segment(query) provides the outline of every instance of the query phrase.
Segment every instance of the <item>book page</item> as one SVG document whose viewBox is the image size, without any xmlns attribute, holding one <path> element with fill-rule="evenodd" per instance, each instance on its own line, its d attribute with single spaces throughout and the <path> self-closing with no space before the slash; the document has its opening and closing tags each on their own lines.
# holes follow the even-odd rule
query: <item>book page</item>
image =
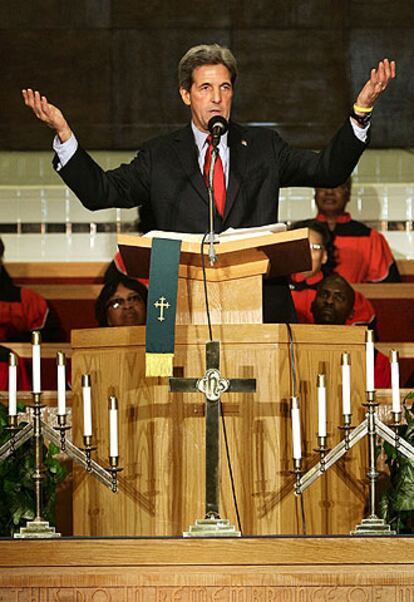
<svg viewBox="0 0 414 602">
<path fill-rule="evenodd" d="M 287 230 L 286 224 L 282 223 L 275 223 L 258 227 L 248 228 L 229 228 L 216 236 L 223 242 L 230 241 L 234 241 L 272 234 L 278 232 L 282 232 Z M 147 238 L 164 238 L 176 240 L 181 240 L 187 242 L 200 242 L 205 234 L 198 234 L 164 231 L 154 230 L 142 235 Z"/>
</svg>

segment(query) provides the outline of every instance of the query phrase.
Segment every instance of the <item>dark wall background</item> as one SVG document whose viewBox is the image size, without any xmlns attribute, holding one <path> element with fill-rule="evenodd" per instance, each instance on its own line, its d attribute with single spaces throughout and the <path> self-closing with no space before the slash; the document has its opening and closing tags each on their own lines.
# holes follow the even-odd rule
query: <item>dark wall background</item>
<svg viewBox="0 0 414 602">
<path fill-rule="evenodd" d="M 370 69 L 383 57 L 394 58 L 398 64 L 398 78 L 376 106 L 372 145 L 378 147 L 397 147 L 414 146 L 414 0 L 146 0 L 32 0 L 12 2 L 3 0 L 0 4 L 0 42 L 2 81 L 0 88 L 0 149 L 46 149 L 50 146 L 51 132 L 35 120 L 21 102 L 20 91 L 24 86 L 37 88 L 62 109 L 85 147 L 99 149 L 135 149 L 145 139 L 176 128 L 186 121 L 187 113 L 177 94 L 176 67 L 179 59 L 190 46 L 204 42 L 218 42 L 229 46 L 238 58 L 240 73 L 233 117 L 242 122 L 273 124 L 293 145 L 317 148 L 324 144 L 345 117 L 359 89 L 368 77 Z"/>
</svg>

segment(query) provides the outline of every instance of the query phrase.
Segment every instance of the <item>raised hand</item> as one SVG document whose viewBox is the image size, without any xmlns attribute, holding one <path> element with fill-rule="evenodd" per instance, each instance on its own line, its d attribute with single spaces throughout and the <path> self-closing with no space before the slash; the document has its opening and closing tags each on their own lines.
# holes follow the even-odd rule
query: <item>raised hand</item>
<svg viewBox="0 0 414 602">
<path fill-rule="evenodd" d="M 66 141 L 71 137 L 72 132 L 63 114 L 60 109 L 48 102 L 46 96 L 41 96 L 39 92 L 29 88 L 22 90 L 22 93 L 25 105 L 32 109 L 33 112 L 39 120 L 55 131 L 62 143 Z"/>
<path fill-rule="evenodd" d="M 356 102 L 357 105 L 365 108 L 372 107 L 378 97 L 388 86 L 391 80 L 395 78 L 396 74 L 396 65 L 394 61 L 390 61 L 386 58 L 380 61 L 376 69 L 372 69 L 369 79 L 358 94 Z"/>
</svg>

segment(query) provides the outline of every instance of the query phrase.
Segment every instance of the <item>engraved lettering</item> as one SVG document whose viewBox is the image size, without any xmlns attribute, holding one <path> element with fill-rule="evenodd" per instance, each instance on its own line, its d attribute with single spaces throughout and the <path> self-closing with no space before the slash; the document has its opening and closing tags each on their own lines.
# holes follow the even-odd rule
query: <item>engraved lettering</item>
<svg viewBox="0 0 414 602">
<path fill-rule="evenodd" d="M 294 596 L 294 590 L 291 588 L 272 588 L 274 598 L 274 602 L 293 602 Z"/>
<path fill-rule="evenodd" d="M 1 588 L 0 591 L 0 602 L 11 602 L 14 600 L 15 602 L 19 602 L 20 598 L 20 593 L 25 591 L 23 589 L 7 588 Z"/>
<path fill-rule="evenodd" d="M 157 589 L 157 602 L 169 602 L 171 601 L 171 597 L 169 592 L 170 591 L 164 588 L 162 588 Z"/>
<path fill-rule="evenodd" d="M 150 599 L 149 597 L 145 597 L 146 590 L 148 590 L 148 595 L 153 588 L 128 588 L 127 591 L 127 601 L 130 602 L 148 602 L 153 599 L 153 595 L 152 595 Z M 154 593 L 151 591 L 151 595 L 152 594 Z"/>
<path fill-rule="evenodd" d="M 185 600 L 184 596 L 183 595 L 185 591 L 183 587 L 182 589 L 181 587 L 174 590 L 172 598 L 173 602 L 184 602 Z"/>
<path fill-rule="evenodd" d="M 338 593 L 339 595 L 338 588 L 336 587 L 332 588 L 329 588 L 326 593 L 326 601 L 328 602 L 332 602 L 338 599 Z"/>
<path fill-rule="evenodd" d="M 260 587 L 260 589 L 256 588 L 252 588 L 252 592 L 251 599 L 252 602 L 264 602 L 263 591 Z"/>
<path fill-rule="evenodd" d="M 367 591 L 367 590 L 360 587 L 356 587 L 349 590 L 347 600 L 350 602 L 367 602 L 369 599 L 369 595 Z"/>
<path fill-rule="evenodd" d="M 230 602 L 246 602 L 246 589 L 248 588 L 238 588 L 232 587 L 230 591 Z"/>
<path fill-rule="evenodd" d="M 202 587 L 195 587 L 197 588 L 192 587 L 190 591 L 190 602 L 207 602 L 207 592 L 206 588 Z"/>
<path fill-rule="evenodd" d="M 301 587 L 296 589 L 296 602 L 307 602 L 307 590 Z"/>
<path fill-rule="evenodd" d="M 112 597 L 110 593 L 106 590 L 102 589 L 97 589 L 92 593 L 91 600 L 93 602 L 110 602 L 112 601 Z"/>
<path fill-rule="evenodd" d="M 40 590 L 37 588 L 31 588 L 30 593 L 30 602 L 40 602 Z"/>
<path fill-rule="evenodd" d="M 59 589 L 55 590 L 53 590 L 53 602 L 74 602 L 75 600 L 75 591 L 71 588 L 66 588 L 63 590 Z"/>
<path fill-rule="evenodd" d="M 214 591 L 211 598 L 213 602 L 228 602 L 228 597 L 226 593 L 227 588 L 219 588 Z"/>
<path fill-rule="evenodd" d="M 384 593 L 385 593 L 383 588 L 381 587 L 376 587 L 374 588 L 373 589 L 373 595 L 372 600 L 378 602 L 382 602 L 380 601 L 387 599 L 383 597 Z"/>
<path fill-rule="evenodd" d="M 278 599 L 278 593 L 276 588 L 266 588 L 266 597 L 265 595 L 266 602 L 276 602 Z M 284 600 L 287 602 L 287 599 Z"/>
<path fill-rule="evenodd" d="M 325 595 L 325 588 L 319 587 L 316 588 L 311 590 L 311 601 L 314 602 L 322 602 L 326 599 L 324 593 Z"/>
<path fill-rule="evenodd" d="M 410 587 L 400 587 L 397 589 L 396 602 L 412 602 L 414 599 L 414 589 Z"/>
</svg>

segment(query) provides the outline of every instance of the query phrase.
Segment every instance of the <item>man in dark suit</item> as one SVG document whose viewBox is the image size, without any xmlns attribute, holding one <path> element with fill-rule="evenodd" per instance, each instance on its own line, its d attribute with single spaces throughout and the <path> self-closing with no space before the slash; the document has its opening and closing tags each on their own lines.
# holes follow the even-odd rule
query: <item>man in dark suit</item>
<svg viewBox="0 0 414 602">
<path fill-rule="evenodd" d="M 203 174 L 205 157 L 208 151 L 208 121 L 217 115 L 229 121 L 237 72 L 236 60 L 228 49 L 215 44 L 195 46 L 186 53 L 179 63 L 179 90 L 183 101 L 191 110 L 191 124 L 179 131 L 146 142 L 134 160 L 129 164 L 104 172 L 79 145 L 61 111 L 47 101 L 46 97 L 31 89 L 23 90 L 24 101 L 38 117 L 56 132 L 54 147 L 56 152 L 55 166 L 62 178 L 87 208 L 93 210 L 111 207 L 139 207 L 142 232 L 152 229 L 199 233 L 208 231 L 208 194 Z M 229 227 L 249 227 L 263 225 L 277 221 L 279 188 L 287 186 L 330 187 L 344 182 L 351 173 L 366 145 L 367 139 L 367 123 L 374 102 L 395 75 L 395 64 L 386 59 L 371 71 L 371 76 L 359 94 L 352 114 L 322 153 L 292 149 L 276 132 L 260 128 L 246 127 L 230 122 L 229 132 L 221 138 L 219 149 L 226 194 L 224 209 L 215 215 L 215 231 L 220 232 Z M 294 321 L 294 309 L 285 279 L 265 283 L 264 292 L 264 320 L 274 322 Z"/>
</svg>

